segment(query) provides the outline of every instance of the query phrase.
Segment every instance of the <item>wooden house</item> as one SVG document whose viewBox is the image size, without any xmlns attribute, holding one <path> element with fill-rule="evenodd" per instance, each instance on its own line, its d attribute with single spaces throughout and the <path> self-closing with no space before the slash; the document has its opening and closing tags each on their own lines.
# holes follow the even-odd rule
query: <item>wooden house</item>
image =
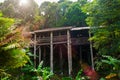
<svg viewBox="0 0 120 80">
<path fill-rule="evenodd" d="M 41 62 L 42 61 L 44 61 L 45 65 L 49 67 L 50 67 L 51 71 L 54 72 L 58 71 L 60 74 L 64 74 L 65 73 L 71 75 L 72 73 L 75 69 L 79 69 L 79 63 L 80 61 L 84 61 L 90 64 L 92 68 L 94 68 L 93 57 L 93 50 L 91 42 L 88 41 L 89 36 L 90 38 L 89 27 L 62 27 L 60 28 L 51 28 L 38 30 L 31 33 L 32 34 L 31 49 L 33 49 L 34 57 L 34 62 L 35 66 Z"/>
</svg>

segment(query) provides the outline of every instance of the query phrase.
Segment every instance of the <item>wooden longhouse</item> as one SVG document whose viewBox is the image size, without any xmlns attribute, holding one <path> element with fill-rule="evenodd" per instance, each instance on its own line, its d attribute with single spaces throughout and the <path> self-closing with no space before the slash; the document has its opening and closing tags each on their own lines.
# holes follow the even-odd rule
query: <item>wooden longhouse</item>
<svg viewBox="0 0 120 80">
<path fill-rule="evenodd" d="M 74 66 L 74 64 L 79 64 L 79 60 L 80 61 L 84 60 L 85 61 L 90 62 L 91 67 L 94 68 L 93 59 L 93 53 L 92 46 L 91 42 L 88 41 L 88 39 L 90 36 L 89 31 L 89 27 L 63 27 L 59 28 L 52 28 L 39 30 L 32 32 L 32 43 L 33 43 L 31 47 L 33 49 L 34 57 L 34 62 L 35 66 L 41 62 L 41 60 L 49 66 L 50 66 L 52 72 L 53 72 L 57 69 L 54 68 L 60 69 L 60 70 L 63 75 L 64 70 L 64 68 L 67 68 L 69 70 L 66 70 L 69 75 L 71 75 L 73 71 L 73 68 L 77 66 Z M 88 60 L 87 55 L 89 55 L 89 59 Z M 59 68 L 56 67 L 57 64 Z M 35 56 L 37 55 L 38 57 Z M 77 61 L 78 63 L 76 63 Z"/>
</svg>

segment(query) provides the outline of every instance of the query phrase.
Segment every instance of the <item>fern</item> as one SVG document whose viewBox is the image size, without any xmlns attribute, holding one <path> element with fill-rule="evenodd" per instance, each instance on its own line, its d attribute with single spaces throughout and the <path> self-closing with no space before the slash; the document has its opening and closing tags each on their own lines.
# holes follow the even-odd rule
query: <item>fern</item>
<svg viewBox="0 0 120 80">
<path fill-rule="evenodd" d="M 24 47 L 26 47 L 29 41 L 28 40 L 30 39 L 27 39 L 24 37 L 22 31 L 23 33 L 23 29 L 21 28 L 16 28 L 14 25 L 14 19 L 8 18 L 6 18 L 2 17 L 2 13 L 0 13 L 0 69 L 7 70 L 4 72 L 8 72 L 12 69 L 15 69 L 23 66 L 28 62 L 29 58 L 27 54 L 25 53 L 27 53 L 25 49 L 24 51 Z M 8 77 L 3 78 L 5 79 Z"/>
</svg>

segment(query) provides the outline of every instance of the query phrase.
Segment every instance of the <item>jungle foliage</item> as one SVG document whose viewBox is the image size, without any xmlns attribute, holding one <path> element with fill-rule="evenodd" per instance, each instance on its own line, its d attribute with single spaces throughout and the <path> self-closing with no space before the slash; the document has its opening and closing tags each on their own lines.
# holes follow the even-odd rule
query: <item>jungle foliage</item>
<svg viewBox="0 0 120 80">
<path fill-rule="evenodd" d="M 30 30 L 35 30 L 43 28 L 59 27 L 70 26 L 80 27 L 89 26 L 91 27 L 90 31 L 93 36 L 89 39 L 94 42 L 93 43 L 94 47 L 98 52 L 96 56 L 95 63 L 95 68 L 98 72 L 100 75 L 100 77 L 105 77 L 101 79 L 101 80 L 105 78 L 108 79 L 120 79 L 120 68 L 119 70 L 120 62 L 120 0 L 94 0 L 90 2 L 86 0 L 78 0 L 77 2 L 73 2 L 68 0 L 60 0 L 56 3 L 47 1 L 43 3 L 39 6 L 33 1 L 35 0 L 29 0 L 29 5 L 25 6 L 26 5 L 20 6 L 19 3 L 20 0 L 5 0 L 5 2 L 0 4 L 0 8 L 1 12 L 0 13 L 0 76 L 2 79 L 6 79 L 12 75 L 9 74 L 13 73 L 9 70 L 13 70 L 17 68 L 21 67 L 25 65 L 26 69 L 36 74 L 40 71 L 45 71 L 49 73 L 49 69 L 45 69 L 40 66 L 39 65 L 37 69 L 32 66 L 34 65 L 26 65 L 26 64 L 29 59 L 29 58 L 26 54 L 26 50 L 23 48 L 27 45 L 25 43 L 30 42 L 23 37 L 22 28 L 16 28 L 15 25 L 20 26 L 25 26 L 23 27 L 29 26 Z M 81 71 L 79 72 L 76 78 L 82 77 L 81 75 Z M 71 78 L 66 77 L 62 79 L 73 79 Z M 15 21 L 19 22 L 16 25 Z M 26 76 L 30 73 L 25 73 Z M 4 14 L 4 18 L 2 14 L 2 12 Z M 47 76 L 45 73 L 45 77 Z M 29 69 L 32 68 L 33 70 Z M 34 76 L 37 77 L 37 75 Z M 11 19 L 14 18 L 16 19 Z M 102 72 L 104 71 L 105 73 Z M 24 78 L 26 77 L 25 75 Z"/>
<path fill-rule="evenodd" d="M 44 16 L 45 20 L 43 28 L 44 27 L 59 27 L 70 26 L 79 27 L 77 26 L 82 27 L 87 26 L 86 21 L 85 23 L 85 18 L 87 17 L 86 13 L 83 12 L 81 8 L 82 8 L 83 5 L 87 3 L 87 0 L 74 2 L 67 0 L 63 0 L 58 1 L 58 3 L 54 3 L 46 2 L 42 3 L 40 7 L 40 14 L 43 13 L 45 14 L 41 16 Z"/>
<path fill-rule="evenodd" d="M 120 0 L 93 0 L 93 1 L 87 4 L 83 7 L 83 11 L 87 13 L 88 15 L 86 21 L 89 26 L 91 26 L 91 32 L 93 35 L 94 36 L 89 39 L 92 40 L 94 42 L 94 46 L 98 51 L 96 62 L 96 68 L 99 69 L 99 73 L 103 73 L 101 75 L 105 75 L 113 73 L 117 75 L 115 76 L 119 76 L 120 72 L 120 71 L 115 69 L 119 66 L 120 66 L 119 62 L 120 60 L 120 12 L 119 14 L 120 8 Z M 112 80 L 111 76 L 113 76 L 114 75 L 110 75 L 109 78 L 110 79 Z M 105 73 L 104 73 L 101 72 L 105 71 Z M 103 66 L 100 66 L 101 65 Z M 99 65 L 99 68 L 98 67 Z"/>
<path fill-rule="evenodd" d="M 119 14 L 120 9 L 119 4 L 120 6 L 120 0 L 94 0 L 94 1 L 86 5 L 86 7 L 84 7 L 84 11 L 89 15 L 86 20 L 89 26 L 91 26 L 91 29 L 94 28 L 93 31 L 94 36 L 90 39 L 93 40 L 95 42 L 94 45 L 96 49 L 99 49 L 100 53 L 103 54 L 115 55 L 119 54 L 120 50 L 120 39 L 119 41 L 120 35 L 120 26 L 119 28 L 120 24 L 119 25 L 120 17 L 120 12 Z"/>
<path fill-rule="evenodd" d="M 3 78 L 5 76 L 9 74 L 10 73 L 6 73 L 7 71 L 9 72 L 9 70 L 14 69 L 21 67 L 25 65 L 29 59 L 29 58 L 26 53 L 26 51 L 22 48 L 24 48 L 26 44 L 25 41 L 27 42 L 28 40 L 24 38 L 22 33 L 21 32 L 22 29 L 18 29 L 13 25 L 14 23 L 14 19 L 10 18 L 7 18 L 3 17 L 1 11 L 0 13 L 0 68 L 1 72 L 0 73 L 0 77 Z"/>
</svg>

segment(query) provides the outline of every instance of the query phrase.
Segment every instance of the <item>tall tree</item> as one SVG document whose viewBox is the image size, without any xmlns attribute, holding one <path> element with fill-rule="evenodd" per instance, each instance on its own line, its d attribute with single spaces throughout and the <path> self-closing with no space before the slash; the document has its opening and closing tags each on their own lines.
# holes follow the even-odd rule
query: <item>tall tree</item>
<svg viewBox="0 0 120 80">
<path fill-rule="evenodd" d="M 74 2 L 69 8 L 66 14 L 66 20 L 65 24 L 69 26 L 80 26 L 78 27 L 82 26 L 83 27 L 87 25 L 85 20 L 87 16 L 86 13 L 82 12 L 82 10 L 81 9 L 83 4 L 82 3 Z M 86 2 L 87 4 L 87 1 Z"/>
<path fill-rule="evenodd" d="M 40 9 L 40 13 L 43 14 L 44 18 L 45 18 L 44 27 L 44 28 L 55 27 L 56 26 L 57 14 L 57 6 L 58 4 L 57 3 L 45 2 L 41 4 Z"/>
<path fill-rule="evenodd" d="M 58 3 L 64 2 L 69 0 L 59 0 Z"/>
<path fill-rule="evenodd" d="M 63 26 L 67 26 L 65 25 L 66 17 L 65 15 L 68 11 L 68 9 L 73 2 L 72 1 L 64 0 L 63 1 L 59 3 L 58 1 L 57 14 L 57 25 L 56 26 L 60 27 Z"/>
<path fill-rule="evenodd" d="M 20 4 L 21 0 L 5 0 L 3 4 L 2 2 L 1 9 L 1 10 L 6 17 L 8 17 L 20 19 L 24 22 L 27 23 L 28 22 L 32 22 L 35 18 L 36 14 L 37 16 L 39 12 L 38 11 L 38 7 L 37 2 L 36 4 L 34 0 L 26 0 L 29 1 L 25 4 Z"/>
<path fill-rule="evenodd" d="M 44 15 L 45 21 L 44 25 L 45 24 L 44 26 L 47 27 L 54 27 L 69 26 L 86 26 L 85 17 L 86 19 L 86 14 L 82 12 L 81 7 L 88 2 L 87 1 L 87 0 L 84 1 L 74 2 L 66 0 L 61 0 L 60 2 L 56 3 L 45 2 L 41 4 L 43 5 L 40 6 L 41 14 L 43 11 Z"/>
<path fill-rule="evenodd" d="M 76 2 L 80 3 L 80 6 L 84 6 L 89 0 L 79 0 Z"/>
<path fill-rule="evenodd" d="M 114 55 L 118 56 L 120 52 L 120 26 L 119 28 L 120 24 L 120 12 L 119 14 L 120 8 L 120 0 L 93 0 L 95 1 L 91 2 L 84 7 L 84 11 L 89 14 L 89 17 L 87 18 L 87 22 L 89 25 L 90 26 L 95 27 L 94 32 L 93 30 L 94 36 L 90 39 L 94 41 L 94 45 L 96 49 L 97 48 L 101 54 L 105 54 Z M 102 25 L 102 29 L 101 27 Z"/>
<path fill-rule="evenodd" d="M 114 79 L 119 80 L 120 78 L 120 73 L 119 69 L 120 63 L 120 12 L 120 0 L 93 0 L 93 1 L 87 4 L 83 9 L 88 15 L 87 19 L 86 20 L 89 26 L 91 26 L 91 31 L 93 35 L 90 39 L 91 40 L 94 42 L 94 46 L 98 51 L 99 54 L 98 55 L 95 61 L 96 65 L 95 68 L 98 70 L 99 74 L 104 76 L 107 75 L 109 75 L 105 77 L 108 79 L 109 79 L 113 80 L 111 76 L 110 75 L 112 73 L 116 74 L 116 76 L 114 76 Z M 108 56 L 103 56 L 106 55 Z M 104 72 L 106 73 L 103 73 Z"/>
</svg>

